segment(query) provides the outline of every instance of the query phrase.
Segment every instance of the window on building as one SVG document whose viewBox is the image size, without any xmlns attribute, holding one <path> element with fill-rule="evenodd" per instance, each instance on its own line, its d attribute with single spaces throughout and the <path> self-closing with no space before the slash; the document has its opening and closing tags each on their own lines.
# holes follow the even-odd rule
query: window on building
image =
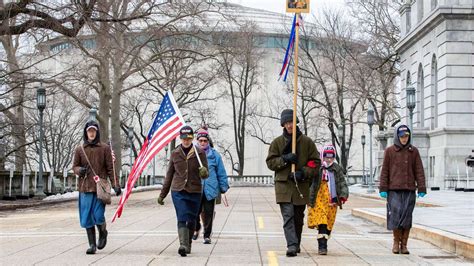
<svg viewBox="0 0 474 266">
<path fill-rule="evenodd" d="M 431 66 L 431 118 L 430 129 L 434 129 L 438 127 L 438 76 L 437 59 L 435 54 L 433 54 Z"/>
<path fill-rule="evenodd" d="M 418 100 L 417 98 L 418 104 L 417 102 L 418 110 L 418 117 L 419 125 L 420 127 L 424 127 L 424 76 L 422 64 L 420 62 L 418 69 L 417 88 L 417 94 Z"/>
<path fill-rule="evenodd" d="M 410 9 L 407 9 L 406 14 L 406 33 L 408 34 L 410 32 L 411 28 L 411 13 Z"/>
<path fill-rule="evenodd" d="M 424 6 L 423 4 L 424 0 L 417 0 L 417 21 L 418 23 L 422 21 L 423 16 Z"/>
<path fill-rule="evenodd" d="M 428 179 L 430 183 L 431 184 L 427 184 L 427 186 L 434 186 L 437 184 L 434 184 L 435 176 L 435 156 L 429 156 L 428 178 Z"/>
<path fill-rule="evenodd" d="M 407 71 L 406 81 L 405 88 L 405 98 L 406 96 L 406 88 L 410 87 L 411 85 L 411 76 L 410 71 Z M 406 105 L 406 99 L 407 101 L 406 97 L 404 101 L 405 103 L 405 112 L 406 112 L 405 114 L 407 119 L 407 123 L 408 123 L 409 115 L 409 111 Z"/>
</svg>

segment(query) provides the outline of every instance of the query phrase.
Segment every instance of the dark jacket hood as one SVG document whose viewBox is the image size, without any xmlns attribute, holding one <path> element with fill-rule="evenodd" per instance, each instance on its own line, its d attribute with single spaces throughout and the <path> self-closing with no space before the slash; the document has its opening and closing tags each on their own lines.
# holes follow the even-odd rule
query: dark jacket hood
<svg viewBox="0 0 474 266">
<path fill-rule="evenodd" d="M 411 145 L 412 135 L 412 133 L 410 129 L 407 125 L 402 124 L 395 128 L 394 133 L 394 146 L 395 144 L 398 148 L 402 148 L 404 147 L 401 143 L 397 133 L 399 128 L 402 127 L 407 127 L 409 133 L 410 133 L 408 143 L 404 146 L 407 147 Z"/>
<path fill-rule="evenodd" d="M 100 129 L 98 123 L 94 121 L 90 121 L 86 123 L 86 124 L 83 131 L 83 140 L 85 145 L 97 145 L 99 142 L 100 144 Z M 88 139 L 86 129 L 90 126 L 94 126 L 98 129 L 97 132 L 95 139 L 91 142 L 88 141 Z"/>
</svg>

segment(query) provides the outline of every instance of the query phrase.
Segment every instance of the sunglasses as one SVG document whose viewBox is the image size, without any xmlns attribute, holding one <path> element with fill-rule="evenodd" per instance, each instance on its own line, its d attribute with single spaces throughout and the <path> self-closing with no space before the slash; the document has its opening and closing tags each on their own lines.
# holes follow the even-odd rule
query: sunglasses
<svg viewBox="0 0 474 266">
<path fill-rule="evenodd" d="M 206 143 L 209 141 L 206 139 L 201 139 L 197 141 L 200 142 Z"/>
</svg>

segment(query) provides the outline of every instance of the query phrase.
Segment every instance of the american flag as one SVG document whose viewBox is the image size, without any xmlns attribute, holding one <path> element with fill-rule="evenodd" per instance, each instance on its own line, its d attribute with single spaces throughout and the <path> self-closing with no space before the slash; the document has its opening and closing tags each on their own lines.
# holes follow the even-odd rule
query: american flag
<svg viewBox="0 0 474 266">
<path fill-rule="evenodd" d="M 121 197 L 118 207 L 113 217 L 112 222 L 114 222 L 116 218 L 121 216 L 124 205 L 130 195 L 135 183 L 138 179 L 145 168 L 155 155 L 165 147 L 168 143 L 179 135 L 179 130 L 185 123 L 172 94 L 169 90 L 165 95 L 163 99 L 157 114 L 145 140 L 131 170 L 125 189 L 125 191 Z"/>
</svg>

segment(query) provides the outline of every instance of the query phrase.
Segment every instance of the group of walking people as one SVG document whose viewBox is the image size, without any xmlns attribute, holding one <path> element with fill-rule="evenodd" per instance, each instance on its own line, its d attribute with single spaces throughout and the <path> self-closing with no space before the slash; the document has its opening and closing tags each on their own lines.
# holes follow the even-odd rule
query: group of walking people
<svg viewBox="0 0 474 266">
<path fill-rule="evenodd" d="M 311 139 L 305 135 L 296 126 L 296 152 L 292 152 L 293 110 L 286 109 L 281 112 L 280 121 L 283 131 L 270 145 L 266 161 L 268 168 L 274 172 L 274 182 L 276 202 L 280 206 L 287 249 L 286 256 L 293 257 L 301 252 L 301 241 L 306 207 L 308 206 L 307 228 L 317 230 L 318 255 L 328 255 L 328 242 L 334 227 L 337 211 L 349 199 L 349 191 L 345 178 L 345 171 L 336 161 L 336 148 L 332 145 L 325 145 L 320 153 Z M 158 204 L 163 205 L 166 197 L 170 191 L 176 214 L 179 243 L 178 254 L 184 257 L 191 253 L 192 240 L 197 240 L 202 228 L 204 244 L 211 244 L 212 226 L 215 215 L 215 205 L 221 194 L 226 193 L 229 188 L 227 176 L 221 156 L 213 147 L 212 141 L 206 128 L 201 128 L 194 135 L 194 130 L 188 126 L 183 126 L 179 132 L 181 143 L 172 151 L 162 189 L 157 200 Z M 393 253 L 408 254 L 407 243 L 412 222 L 412 215 L 417 197 L 426 196 L 425 178 L 419 151 L 411 143 L 411 131 L 405 124 L 395 128 L 394 144 L 386 149 L 380 178 L 380 196 L 387 199 L 387 228 L 393 231 Z M 106 205 L 98 199 L 95 182 L 99 178 L 110 178 L 117 196 L 121 193 L 120 185 L 114 178 L 112 152 L 109 145 L 100 142 L 99 125 L 95 122 L 88 122 L 84 129 L 84 142 L 76 148 L 73 163 L 74 173 L 79 176 L 79 215 L 81 227 L 86 229 L 89 242 L 88 254 L 95 254 L 97 249 L 103 249 L 107 242 L 107 233 L 104 213 Z M 96 241 L 96 225 L 99 231 L 99 242 Z M 196 135 L 197 146 L 193 143 Z"/>
<path fill-rule="evenodd" d="M 292 152 L 293 116 L 293 110 L 287 109 L 282 111 L 280 118 L 280 123 L 283 128 L 282 134 L 271 142 L 266 161 L 268 168 L 275 172 L 275 194 L 283 219 L 283 228 L 287 246 L 286 256 L 293 257 L 301 252 L 301 240 L 304 223 L 304 213 L 307 205 L 308 209 L 307 227 L 317 230 L 318 254 L 325 256 L 328 252 L 328 241 L 333 230 L 338 207 L 342 208 L 343 204 L 348 200 L 349 192 L 345 177 L 344 169 L 335 161 L 336 155 L 336 148 L 331 145 L 325 145 L 320 155 L 313 141 L 302 133 L 297 126 L 296 131 L 296 152 Z M 380 196 L 387 199 L 387 229 L 393 231 L 393 242 L 392 253 L 397 254 L 409 254 L 407 243 L 412 222 L 412 216 L 418 191 L 418 197 L 424 197 L 426 193 L 425 178 L 421 158 L 417 148 L 411 144 L 411 131 L 405 124 L 395 128 L 394 144 L 386 149 L 380 177 Z M 292 165 L 295 165 L 295 171 L 292 171 Z M 296 118 L 296 125 L 300 121 Z"/>
</svg>

